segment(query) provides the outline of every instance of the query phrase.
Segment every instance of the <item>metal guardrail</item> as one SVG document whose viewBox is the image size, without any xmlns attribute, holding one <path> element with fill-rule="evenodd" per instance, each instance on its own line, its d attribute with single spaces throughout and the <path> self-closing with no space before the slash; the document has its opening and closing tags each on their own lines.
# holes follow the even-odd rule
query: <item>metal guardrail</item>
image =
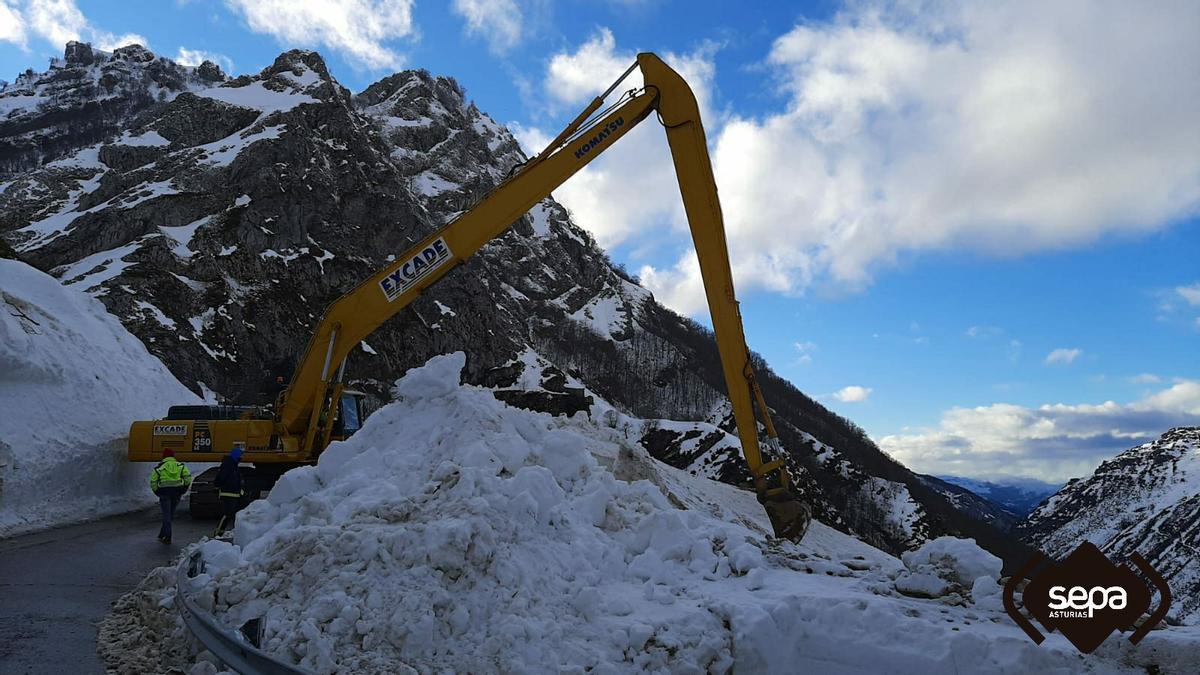
<svg viewBox="0 0 1200 675">
<path fill-rule="evenodd" d="M 176 604 L 187 627 L 203 645 L 226 665 L 242 675 L 314 675 L 311 671 L 283 661 L 263 651 L 250 641 L 250 635 L 233 631 L 219 624 L 213 616 L 201 608 L 185 591 L 186 580 L 204 572 L 204 562 L 200 552 L 196 550 L 188 560 L 181 562 L 177 569 Z M 256 625 L 253 630 L 261 636 L 261 625 Z"/>
</svg>

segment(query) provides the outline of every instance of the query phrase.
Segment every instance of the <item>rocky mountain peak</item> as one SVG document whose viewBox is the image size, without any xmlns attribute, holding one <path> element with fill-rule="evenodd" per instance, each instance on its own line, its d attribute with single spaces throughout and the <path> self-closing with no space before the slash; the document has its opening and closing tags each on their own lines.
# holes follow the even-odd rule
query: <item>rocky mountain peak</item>
<svg viewBox="0 0 1200 675">
<path fill-rule="evenodd" d="M 1116 561 L 1138 552 L 1167 579 L 1177 599 L 1177 617 L 1200 621 L 1200 567 L 1194 563 L 1200 552 L 1200 494 L 1200 427 L 1174 427 L 1155 440 L 1133 447 L 1104 462 L 1088 477 L 1073 480 L 1031 513 L 1017 531 L 1048 554 L 1063 558 L 1083 540 L 1091 541 Z"/>
<path fill-rule="evenodd" d="M 467 106 L 465 92 L 453 77 L 435 76 L 424 70 L 405 70 L 386 77 L 370 86 L 356 97 L 358 104 L 373 114 L 390 116 L 402 119 L 419 119 L 423 117 L 444 117 Z M 409 118 L 404 117 L 415 113 L 421 116 Z"/>
<path fill-rule="evenodd" d="M 96 49 L 87 43 L 71 42 L 65 46 L 63 58 L 53 60 L 44 73 L 28 69 L 0 90 L 0 179 L 23 172 L 72 154 L 83 148 L 112 138 L 131 124 L 136 117 L 154 107 L 168 103 L 181 93 L 211 86 L 227 79 L 219 67 L 211 63 L 194 68 L 180 65 L 169 59 L 157 56 L 141 45 L 128 45 L 109 52 Z"/>
<path fill-rule="evenodd" d="M 464 91 L 454 78 L 434 76 L 423 70 L 406 70 L 387 77 L 372 85 L 354 98 L 358 109 L 376 121 L 392 149 L 391 158 L 401 170 L 412 177 L 412 185 L 417 192 L 436 204 L 435 210 L 457 213 L 503 180 L 514 166 L 526 159 L 518 143 L 509 131 L 466 99 Z"/>
<path fill-rule="evenodd" d="M 136 43 L 116 48 L 112 53 L 111 58 L 116 61 L 126 61 L 136 63 L 146 63 L 154 61 L 156 58 L 155 54 L 142 45 Z"/>
<path fill-rule="evenodd" d="M 76 41 L 71 41 L 66 44 L 64 55 L 64 59 L 68 67 L 81 67 L 91 65 L 95 59 L 95 55 L 90 44 Z"/>
<path fill-rule="evenodd" d="M 229 81 L 225 86 L 235 88 L 259 85 L 270 91 L 286 94 L 307 96 L 320 101 L 335 101 L 349 106 L 351 97 L 350 92 L 340 85 L 330 73 L 322 56 L 315 51 L 294 49 L 280 54 L 271 65 L 254 75 L 243 75 Z"/>
</svg>

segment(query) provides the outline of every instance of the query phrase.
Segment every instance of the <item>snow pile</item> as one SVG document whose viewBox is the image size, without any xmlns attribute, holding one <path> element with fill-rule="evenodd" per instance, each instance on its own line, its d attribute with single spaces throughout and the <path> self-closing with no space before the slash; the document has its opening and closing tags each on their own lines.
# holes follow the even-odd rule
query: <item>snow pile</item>
<svg viewBox="0 0 1200 675">
<path fill-rule="evenodd" d="M 766 537 L 766 520 L 751 494 L 658 464 L 614 430 L 578 415 L 571 419 L 506 407 L 486 389 L 459 385 L 462 353 L 435 358 L 397 383 L 398 401 L 376 412 L 351 440 L 330 446 L 317 465 L 288 472 L 265 500 L 254 503 L 240 515 L 234 543 L 205 543 L 213 611 L 232 628 L 263 617 L 265 649 L 320 672 L 406 672 L 406 665 L 419 671 L 522 672 L 586 671 L 743 672 L 1016 672 L 1053 671 L 1136 672 L 1129 650 L 1117 645 L 1107 659 L 1086 662 L 1057 634 L 1037 647 L 1001 612 L 902 597 L 893 585 L 903 568 L 898 560 L 816 522 L 800 547 Z M 995 566 L 969 543 L 943 542 L 912 562 L 953 571 L 959 581 Z M 1194 631 L 1181 638 L 1159 631 L 1141 644 L 1162 664 L 1200 658 L 1200 640 Z"/>
<path fill-rule="evenodd" d="M 20 262 L 0 259 L 0 536 L 91 518 L 147 504 L 154 499 L 147 486 L 149 464 L 132 465 L 125 460 L 127 433 L 132 420 L 160 417 L 168 404 L 200 403 L 199 399 L 185 388 L 97 301 Z"/>
<path fill-rule="evenodd" d="M 932 598 L 944 597 L 953 593 L 962 596 L 980 580 L 982 588 L 991 591 L 1000 575 L 1003 563 L 999 558 L 977 546 L 974 540 L 944 536 L 927 542 L 916 550 L 903 553 L 901 557 L 906 569 L 896 581 L 896 589 L 907 595 Z"/>
</svg>

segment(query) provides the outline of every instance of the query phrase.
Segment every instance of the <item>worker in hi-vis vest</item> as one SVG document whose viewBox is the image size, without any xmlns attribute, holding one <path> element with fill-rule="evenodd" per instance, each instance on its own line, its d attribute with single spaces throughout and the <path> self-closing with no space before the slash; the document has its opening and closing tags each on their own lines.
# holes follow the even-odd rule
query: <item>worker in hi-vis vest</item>
<svg viewBox="0 0 1200 675">
<path fill-rule="evenodd" d="M 175 509 L 191 482 L 191 475 L 186 465 L 175 460 L 173 449 L 164 449 L 162 459 L 150 474 L 150 486 L 155 495 L 159 498 L 162 515 L 162 522 L 157 540 L 165 544 L 171 544 L 172 526 Z"/>
<path fill-rule="evenodd" d="M 238 465 L 244 450 L 244 442 L 235 442 L 230 452 L 222 461 L 213 484 L 217 487 L 222 511 L 222 515 L 214 535 L 219 537 L 226 531 L 234 527 L 237 512 L 240 508 L 243 494 L 241 473 Z"/>
</svg>

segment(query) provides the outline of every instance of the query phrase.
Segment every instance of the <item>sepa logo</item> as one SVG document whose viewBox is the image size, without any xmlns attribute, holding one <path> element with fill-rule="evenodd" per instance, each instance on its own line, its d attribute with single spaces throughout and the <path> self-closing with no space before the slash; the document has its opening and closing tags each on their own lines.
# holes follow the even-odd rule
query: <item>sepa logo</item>
<svg viewBox="0 0 1200 675">
<path fill-rule="evenodd" d="M 378 283 L 389 303 L 394 300 L 431 272 L 441 266 L 452 257 L 451 251 L 444 238 L 440 237 L 424 247 L 416 254 L 401 263 L 393 270 L 385 275 Z"/>
<path fill-rule="evenodd" d="M 1114 565 L 1092 542 L 1084 542 L 1061 563 L 1050 560 L 1041 553 L 1036 554 L 1005 586 L 1003 599 L 1005 609 L 1018 625 L 1039 645 L 1045 638 L 1017 607 L 1014 597 L 1019 582 L 1026 578 L 1031 579 L 1020 596 L 1025 608 L 1049 633 L 1057 630 L 1082 653 L 1091 653 L 1115 630 L 1123 632 L 1134 628 L 1136 621 L 1151 608 L 1152 590 L 1128 567 Z M 1129 558 L 1160 594 L 1159 606 L 1128 638 L 1135 645 L 1167 615 L 1172 598 L 1165 580 L 1139 554 L 1135 553 Z"/>
<path fill-rule="evenodd" d="M 1080 586 L 1072 586 L 1069 590 L 1062 586 L 1052 586 L 1049 591 L 1050 602 L 1048 605 L 1050 618 L 1093 618 L 1096 610 L 1110 609 L 1119 610 L 1126 609 L 1128 602 L 1128 595 L 1123 587 L 1117 586 L 1107 588 L 1099 586 L 1090 589 Z"/>
</svg>

